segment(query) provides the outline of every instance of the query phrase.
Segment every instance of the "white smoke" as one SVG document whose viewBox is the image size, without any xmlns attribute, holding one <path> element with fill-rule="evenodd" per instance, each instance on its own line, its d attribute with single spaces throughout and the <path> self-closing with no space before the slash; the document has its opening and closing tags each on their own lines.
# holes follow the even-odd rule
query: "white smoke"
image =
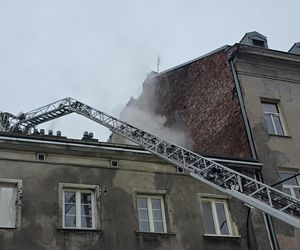
<svg viewBox="0 0 300 250">
<path fill-rule="evenodd" d="M 128 106 L 122 111 L 120 119 L 125 121 L 147 132 L 151 133 L 167 140 L 181 146 L 186 146 L 187 142 L 185 133 L 174 128 L 166 127 L 167 118 L 161 115 L 157 115 L 151 112 L 143 110 L 138 107 Z"/>
</svg>

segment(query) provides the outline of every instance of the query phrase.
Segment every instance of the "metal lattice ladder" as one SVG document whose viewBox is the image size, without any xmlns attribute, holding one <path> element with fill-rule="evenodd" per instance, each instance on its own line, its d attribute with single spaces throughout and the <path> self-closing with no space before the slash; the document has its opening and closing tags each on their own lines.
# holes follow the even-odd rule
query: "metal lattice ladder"
<svg viewBox="0 0 300 250">
<path fill-rule="evenodd" d="M 129 124 L 119 120 L 92 107 L 69 97 L 20 115 L 10 120 L 10 127 L 6 130 L 11 131 L 16 131 L 27 132 L 37 125 L 74 112 L 84 116 L 108 128 L 113 132 L 122 136 L 134 142 L 154 154 L 179 167 L 184 169 L 193 177 L 223 192 L 227 193 L 240 200 L 300 229 L 300 200 L 249 177 L 186 149 Z"/>
</svg>

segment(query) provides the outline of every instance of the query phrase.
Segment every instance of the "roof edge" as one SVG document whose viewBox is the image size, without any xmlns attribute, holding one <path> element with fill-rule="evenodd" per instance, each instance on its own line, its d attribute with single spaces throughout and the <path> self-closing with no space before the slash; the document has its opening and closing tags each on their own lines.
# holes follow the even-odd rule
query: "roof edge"
<svg viewBox="0 0 300 250">
<path fill-rule="evenodd" d="M 0 135 L 0 141 L 13 141 L 23 143 L 42 143 L 50 145 L 74 146 L 81 147 L 100 149 L 105 149 L 110 150 L 140 153 L 142 154 L 153 155 L 153 157 L 158 157 L 151 153 L 140 146 L 129 145 L 123 144 L 118 144 L 103 142 L 86 142 L 81 140 L 71 139 L 66 139 L 58 140 L 54 138 L 49 138 L 37 136 L 26 135 L 22 135 L 13 133 L 1 132 Z M 200 154 L 201 156 L 212 160 L 218 162 L 222 162 L 234 164 L 238 164 L 256 167 L 261 168 L 262 164 L 257 160 L 242 158 L 235 158 L 223 156 L 219 156 L 208 154 Z"/>
<path fill-rule="evenodd" d="M 234 57 L 235 53 L 239 51 L 243 51 L 248 53 L 251 54 L 255 54 L 263 56 L 268 57 L 283 59 L 284 59 L 296 62 L 300 62 L 300 55 L 291 53 L 289 52 L 267 48 L 258 47 L 239 43 L 237 43 L 232 46 L 226 51 L 227 55 L 227 58 L 231 58 Z"/>
<path fill-rule="evenodd" d="M 223 50 L 226 51 L 232 46 L 230 45 L 223 45 L 223 46 L 216 49 L 201 56 L 193 59 L 184 63 L 178 65 L 166 70 L 156 74 L 152 78 L 158 77 L 165 74 L 190 64 L 207 57 L 217 53 Z"/>
</svg>

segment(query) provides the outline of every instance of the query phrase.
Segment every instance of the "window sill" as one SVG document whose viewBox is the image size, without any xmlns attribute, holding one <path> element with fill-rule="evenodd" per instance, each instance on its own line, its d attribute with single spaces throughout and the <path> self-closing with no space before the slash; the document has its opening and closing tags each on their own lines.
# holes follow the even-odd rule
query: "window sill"
<svg viewBox="0 0 300 250">
<path fill-rule="evenodd" d="M 165 238 L 174 237 L 177 235 L 174 233 L 163 233 L 149 232 L 145 232 L 135 231 L 135 234 L 139 236 L 148 237 L 158 237 Z"/>
<path fill-rule="evenodd" d="M 289 135 L 285 135 L 273 134 L 269 133 L 270 136 L 278 137 L 287 138 L 293 138 Z"/>
<path fill-rule="evenodd" d="M 207 234 L 203 234 L 204 238 L 209 239 L 211 239 L 216 240 L 214 239 L 223 240 L 228 239 L 228 240 L 232 239 L 234 240 L 239 239 L 242 237 L 239 235 L 221 235 Z"/>
<path fill-rule="evenodd" d="M 79 228 L 57 228 L 58 231 L 65 232 L 70 232 L 83 233 L 87 233 L 91 232 L 94 233 L 98 233 L 103 234 L 103 230 L 97 229 L 80 228 Z"/>
</svg>

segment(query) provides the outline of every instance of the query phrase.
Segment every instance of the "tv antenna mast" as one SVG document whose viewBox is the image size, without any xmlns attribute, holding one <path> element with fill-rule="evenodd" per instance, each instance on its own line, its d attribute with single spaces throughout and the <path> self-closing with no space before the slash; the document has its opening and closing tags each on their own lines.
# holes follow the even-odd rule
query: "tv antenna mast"
<svg viewBox="0 0 300 250">
<path fill-rule="evenodd" d="M 157 55 L 157 73 L 159 73 L 160 61 L 161 63 L 159 52 Z"/>
</svg>

